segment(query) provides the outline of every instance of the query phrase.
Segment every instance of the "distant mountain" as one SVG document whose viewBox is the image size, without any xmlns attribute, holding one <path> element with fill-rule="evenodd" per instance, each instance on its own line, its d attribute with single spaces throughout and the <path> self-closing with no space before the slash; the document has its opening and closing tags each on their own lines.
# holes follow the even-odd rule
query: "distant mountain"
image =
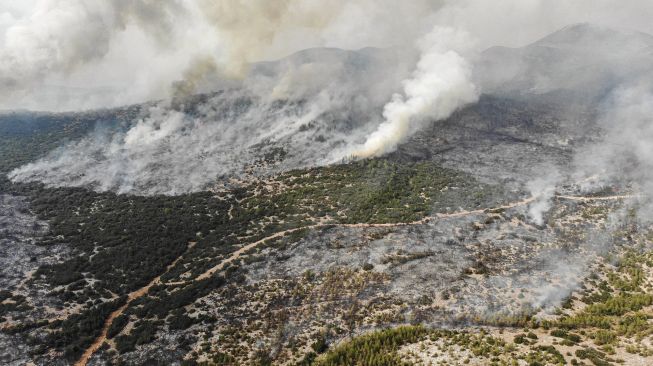
<svg viewBox="0 0 653 366">
<path fill-rule="evenodd" d="M 615 49 L 632 48 L 636 50 L 653 47 L 653 36 L 645 33 L 622 30 L 618 30 L 602 26 L 588 23 L 581 23 L 568 26 L 537 41 L 527 47 L 547 47 L 563 49 L 566 48 L 576 49 L 583 48 L 589 50 L 605 49 L 610 48 Z"/>
<path fill-rule="evenodd" d="M 522 48 L 493 47 L 482 53 L 475 70 L 477 79 L 485 92 L 505 94 L 544 94 L 563 90 L 585 98 L 599 98 L 618 85 L 633 82 L 645 75 L 653 74 L 653 36 L 644 33 L 613 29 L 590 24 L 577 24 L 564 28 Z"/>
</svg>

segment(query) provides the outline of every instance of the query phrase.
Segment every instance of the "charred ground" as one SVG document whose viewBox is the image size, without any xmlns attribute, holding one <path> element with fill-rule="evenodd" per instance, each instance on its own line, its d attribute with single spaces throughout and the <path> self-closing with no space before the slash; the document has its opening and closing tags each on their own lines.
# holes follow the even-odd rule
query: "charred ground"
<svg viewBox="0 0 653 366">
<path fill-rule="evenodd" d="M 529 194 L 522 186 L 538 165 L 546 161 L 569 161 L 572 146 L 592 137 L 592 113 L 577 113 L 572 121 L 562 105 L 541 98 L 537 103 L 501 96 L 484 96 L 478 104 L 426 129 L 386 158 L 225 181 L 210 191 L 176 196 L 137 196 L 100 193 L 84 188 L 49 188 L 39 184 L 2 183 L 3 237 L 2 307 L 2 361 L 7 363 L 68 364 L 81 360 L 90 364 L 202 363 L 217 364 L 374 364 L 468 362 L 473 364 L 590 362 L 600 365 L 620 360 L 645 363 L 650 354 L 648 312 L 651 303 L 648 228 L 638 224 L 634 207 L 631 222 L 620 222 L 616 231 L 610 221 L 611 213 L 626 209 L 624 192 L 613 187 L 591 196 L 572 185 L 560 189 L 543 226 L 530 223 L 527 210 Z M 17 115 L 2 117 L 4 173 L 96 127 L 97 115 L 32 115 L 30 123 L 16 129 Z M 271 165 L 283 160 L 283 145 L 262 159 Z M 135 110 L 101 112 L 111 122 Z M 391 329 L 361 337 L 356 335 L 386 328 Z M 100 347 L 89 354 L 88 349 L 99 340 Z"/>
</svg>

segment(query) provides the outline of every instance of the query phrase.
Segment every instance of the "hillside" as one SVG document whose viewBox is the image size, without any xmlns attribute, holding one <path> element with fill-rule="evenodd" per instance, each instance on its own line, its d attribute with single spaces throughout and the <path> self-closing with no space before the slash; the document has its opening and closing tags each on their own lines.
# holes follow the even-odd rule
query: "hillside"
<svg viewBox="0 0 653 366">
<path fill-rule="evenodd" d="M 347 51 L 332 49 L 307 50 L 283 60 L 255 65 L 249 79 L 283 77 L 279 70 L 323 63 L 338 66 L 313 89 L 269 102 L 236 87 L 186 98 L 164 108 L 160 102 L 108 110 L 62 113 L 11 112 L 0 117 L 0 363 L 11 365 L 249 365 L 503 365 L 614 364 L 645 365 L 653 362 L 653 270 L 650 221 L 643 175 L 624 174 L 578 179 L 579 154 L 614 135 L 599 116 L 614 79 L 629 80 L 621 68 L 651 57 L 652 37 L 577 24 L 520 49 L 491 48 L 482 55 L 478 66 L 497 79 L 483 82 L 485 94 L 444 121 L 432 121 L 384 157 L 359 160 L 347 157 L 334 161 L 335 152 L 369 132 L 381 116 L 378 110 L 406 71 L 401 64 L 393 77 L 365 84 L 380 63 L 393 64 L 399 49 Z M 587 55 L 585 47 L 596 48 L 591 42 L 638 51 L 622 58 Z M 329 88 L 347 87 L 338 103 L 315 109 L 326 81 Z M 347 104 L 363 90 L 379 88 L 378 97 Z M 554 75 L 559 78 L 552 89 L 539 82 Z M 377 120 L 358 118 L 373 110 Z M 508 73 L 488 69 L 512 65 Z M 142 143 L 129 144 L 134 135 Z"/>
</svg>

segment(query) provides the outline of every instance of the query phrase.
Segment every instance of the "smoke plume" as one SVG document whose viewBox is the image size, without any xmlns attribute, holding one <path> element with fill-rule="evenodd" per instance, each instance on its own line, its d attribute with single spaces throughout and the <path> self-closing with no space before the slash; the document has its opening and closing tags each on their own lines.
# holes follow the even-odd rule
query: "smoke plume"
<svg viewBox="0 0 653 366">
<path fill-rule="evenodd" d="M 535 202 L 529 205 L 528 212 L 529 217 L 536 225 L 544 225 L 544 214 L 549 211 L 552 206 L 552 200 L 555 193 L 556 185 L 562 181 L 562 178 L 556 167 L 548 166 L 546 167 L 542 167 L 538 170 L 541 171 L 546 172 L 546 175 L 530 181 L 527 185 L 527 187 L 531 194 L 531 196 L 536 198 Z"/>
<path fill-rule="evenodd" d="M 130 24 L 136 24 L 141 27 L 161 44 L 174 33 L 174 18 L 183 8 L 173 1 L 157 2 L 148 0 L 128 1 L 119 0 L 115 1 L 46 0 L 36 3 L 34 12 L 28 17 L 17 22 L 6 30 L 0 51 L 0 93 L 20 92 L 35 86 L 50 75 L 59 73 L 66 74 L 84 65 L 101 59 L 109 53 L 115 33 L 126 28 Z"/>
<path fill-rule="evenodd" d="M 99 125 L 97 130 L 89 136 L 55 150 L 39 161 L 24 166 L 10 173 L 10 178 L 15 181 L 40 181 L 52 186 L 76 186 L 91 187 L 96 190 L 136 194 L 180 194 L 208 189 L 218 182 L 226 182 L 228 178 L 267 174 L 289 169 L 327 164 L 342 158 L 347 150 L 376 126 L 379 121 L 368 118 L 384 104 L 409 70 L 409 64 L 402 66 L 399 50 L 369 50 L 362 51 L 318 50 L 305 51 L 281 62 L 260 64 L 255 67 L 252 77 L 243 84 L 225 91 L 206 95 L 198 101 L 189 99 L 184 110 L 174 109 L 165 101 L 144 110 L 142 117 L 124 126 L 113 126 L 107 122 Z M 325 70 L 331 71 L 319 77 L 315 75 Z"/>
<path fill-rule="evenodd" d="M 245 78 L 252 63 L 280 58 L 307 48 L 323 46 L 356 49 L 371 46 L 385 47 L 410 43 L 423 30 L 428 18 L 440 5 L 424 0 L 405 5 L 388 0 L 378 1 L 364 0 L 331 2 L 328 6 L 313 0 L 252 1 L 166 0 L 162 1 L 144 0 L 131 1 L 25 0 L 25 5 L 6 4 L 0 0 L 0 109 L 73 110 L 110 107 L 221 89 L 233 78 Z M 409 25 L 401 23 L 402 17 L 415 19 Z"/>
<path fill-rule="evenodd" d="M 224 37 L 227 55 L 224 67 L 227 74 L 241 77 L 245 75 L 247 66 L 251 63 L 259 60 L 264 56 L 267 48 L 286 32 L 300 32 L 306 30 L 319 30 L 324 28 L 336 17 L 343 7 L 344 1 L 336 1 L 326 6 L 320 2 L 305 1 L 301 0 L 261 1 L 199 0 L 199 3 L 218 32 Z"/>
<path fill-rule="evenodd" d="M 177 103 L 161 102 L 153 110 L 146 106 L 142 117 L 116 130 L 105 126 L 92 135 L 61 148 L 38 161 L 14 171 L 10 176 L 17 181 L 39 180 L 52 185 L 85 185 L 127 193 L 179 193 L 203 189 L 223 176 L 243 175 L 257 169 L 271 171 L 338 162 L 351 155 L 362 158 L 391 152 L 425 123 L 446 118 L 466 104 L 473 103 L 488 85 L 473 75 L 481 50 L 494 45 L 520 46 L 571 23 L 586 21 L 600 22 L 613 26 L 626 25 L 650 32 L 649 2 L 635 1 L 616 7 L 610 1 L 507 1 L 497 5 L 475 0 L 433 2 L 422 0 L 406 3 L 364 0 L 330 2 L 328 6 L 314 0 L 252 1 L 166 0 L 111 1 L 41 0 L 31 6 L 0 9 L 0 45 L 0 108 L 37 108 L 78 109 L 174 98 Z M 536 86 L 546 84 L 548 92 L 556 89 L 562 79 L 565 87 L 587 84 L 572 82 L 575 74 L 590 75 L 596 70 L 563 67 L 574 70 L 557 78 L 544 78 L 535 70 L 525 70 L 538 77 Z M 282 152 L 274 164 L 262 163 L 275 147 Z M 546 199 L 532 213 L 537 222 L 546 208 Z M 543 48 L 563 54 L 574 50 L 543 44 Z M 606 84 L 628 73 L 606 73 Z M 355 52 L 323 48 L 301 52 L 312 47 L 336 47 L 342 49 L 361 49 Z M 630 78 L 636 80 L 642 68 L 630 69 Z M 193 101 L 195 93 L 206 93 L 201 102 Z M 645 54 L 639 44 L 628 52 Z M 611 52 L 593 52 L 591 57 L 615 54 Z M 276 62 L 261 62 L 291 55 Z M 638 126 L 628 126 L 628 131 L 637 131 Z M 513 76 L 511 69 L 499 74 Z M 381 51 L 366 46 L 386 47 Z M 613 131 L 617 139 L 627 139 Z M 633 65 L 630 58 L 622 65 Z"/>
<path fill-rule="evenodd" d="M 422 52 L 422 56 L 412 77 L 403 83 L 404 95 L 395 94 L 391 102 L 386 105 L 383 113 L 385 120 L 375 132 L 371 134 L 361 149 L 355 151 L 353 155 L 360 158 L 382 155 L 395 149 L 397 145 L 405 140 L 411 131 L 415 131 L 427 118 L 438 120 L 447 118 L 460 107 L 477 100 L 479 91 L 471 81 L 471 64 L 460 54 L 461 50 L 470 49 L 470 41 L 466 35 L 449 28 L 437 27 L 419 42 L 419 48 Z"/>
</svg>

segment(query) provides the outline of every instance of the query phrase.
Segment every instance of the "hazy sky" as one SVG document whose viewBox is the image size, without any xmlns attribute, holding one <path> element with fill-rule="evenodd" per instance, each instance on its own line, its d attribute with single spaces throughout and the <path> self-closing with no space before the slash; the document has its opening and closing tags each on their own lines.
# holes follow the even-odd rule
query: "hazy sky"
<svg viewBox="0 0 653 366">
<path fill-rule="evenodd" d="M 494 45 L 521 46 L 571 23 L 594 22 L 614 27 L 629 28 L 653 33 L 653 0 L 509 0 L 501 1 L 479 0 L 417 0 L 406 2 L 391 0 L 334 0 L 328 3 L 315 0 L 241 1 L 223 0 L 20 0 L 0 0 L 0 84 L 5 92 L 0 95 L 0 108 L 74 109 L 125 104 L 169 96 L 171 83 L 186 78 L 198 62 L 216 62 L 216 68 L 231 74 L 238 73 L 247 62 L 278 58 L 305 48 L 326 46 L 354 49 L 370 46 L 412 45 L 437 25 L 447 26 L 469 33 L 479 50 Z"/>
</svg>

